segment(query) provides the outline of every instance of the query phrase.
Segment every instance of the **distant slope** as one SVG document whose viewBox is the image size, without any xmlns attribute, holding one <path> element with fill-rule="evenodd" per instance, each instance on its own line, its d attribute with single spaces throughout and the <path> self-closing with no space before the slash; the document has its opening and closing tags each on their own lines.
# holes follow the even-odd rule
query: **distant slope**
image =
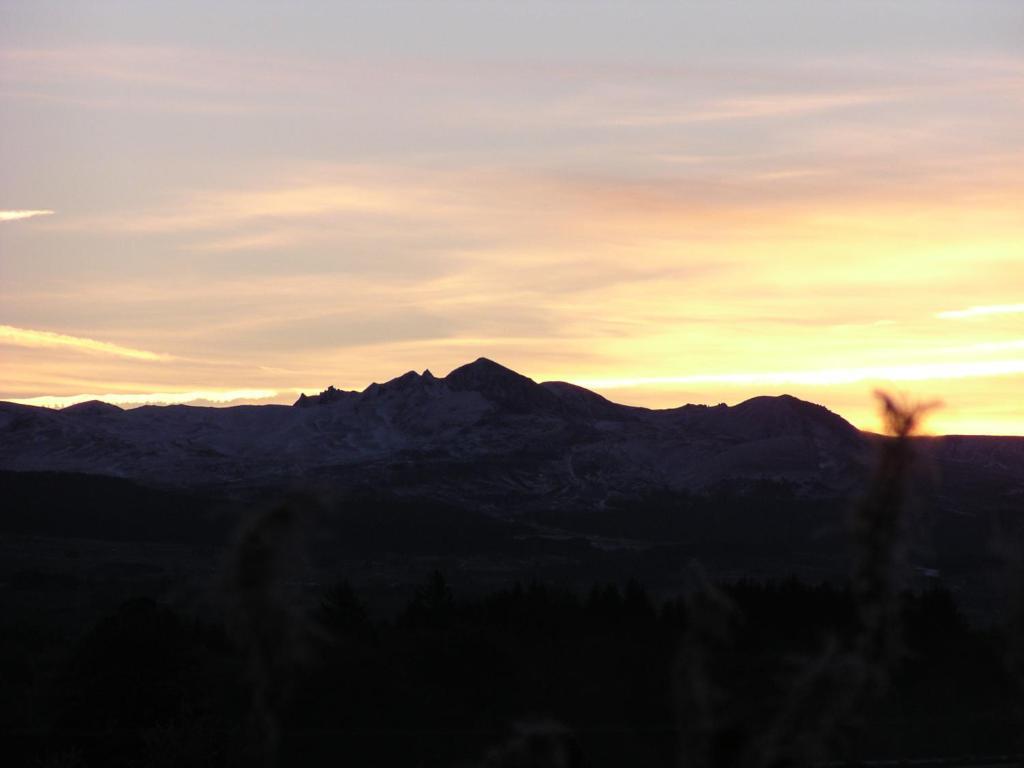
<svg viewBox="0 0 1024 768">
<path fill-rule="evenodd" d="M 674 590 L 684 564 L 695 557 L 718 577 L 798 575 L 840 579 L 848 570 L 850 513 L 869 473 L 880 436 L 865 434 L 823 407 L 791 397 L 756 397 L 732 407 L 688 405 L 662 411 L 624 406 L 565 382 L 537 383 L 489 360 L 478 360 L 442 378 L 413 372 L 355 393 L 333 389 L 300 399 L 294 406 L 148 407 L 126 410 L 102 403 L 86 403 L 58 411 L 0 402 L 0 537 L 7 541 L 0 585 L 48 584 L 69 569 L 86 584 L 109 565 L 129 572 L 152 556 L 150 543 L 157 542 L 164 566 L 203 581 L 217 565 L 200 552 L 227 546 L 246 524 L 281 502 L 300 512 L 312 579 L 353 578 L 386 592 L 441 566 L 480 586 L 536 578 L 564 583 L 631 578 Z M 1019 529 L 1024 488 L 1024 438 L 918 438 L 919 460 L 907 521 L 908 571 L 920 581 L 940 576 L 982 616 L 1000 610 L 990 585 L 1002 562 L 1008 533 Z M 92 553 L 64 562 L 64 550 Z M 122 549 L 107 547 L 104 541 L 129 542 Z M 67 547 L 69 539 L 94 542 Z"/>
<path fill-rule="evenodd" d="M 489 508 L 593 508 L 627 497 L 665 491 L 699 491 L 727 483 L 782 482 L 810 496 L 834 496 L 858 486 L 869 465 L 871 438 L 825 408 L 790 396 L 756 397 L 735 406 L 687 406 L 659 411 L 619 405 L 581 387 L 561 382 L 538 383 L 492 361 L 482 358 L 441 377 L 413 372 L 355 393 L 330 388 L 318 395 L 301 397 L 295 406 L 243 406 L 224 408 L 176 406 L 123 409 L 100 403 L 86 403 L 58 411 L 0 402 L 0 470 L 54 471 L 122 477 L 165 487 L 255 488 L 259 487 L 374 488 Z M 981 477 L 1002 496 L 1024 490 L 1024 439 L 951 438 L 927 442 L 930 455 L 959 478 Z"/>
<path fill-rule="evenodd" d="M 124 410 L 96 402 L 57 411 L 0 403 L 0 468 L 22 471 L 62 471 L 117 476 L 182 487 L 218 484 L 263 485 L 301 481 L 344 486 L 379 483 L 444 497 L 455 493 L 485 502 L 509 496 L 558 504 L 591 503 L 612 494 L 662 488 L 699 489 L 730 478 L 787 480 L 811 489 L 833 489 L 848 483 L 862 461 L 864 439 L 856 429 L 827 409 L 789 397 L 753 399 L 732 408 L 690 406 L 660 412 L 615 404 L 590 391 L 564 383 L 541 384 L 489 360 L 479 359 L 441 378 L 412 372 L 357 393 L 334 390 L 302 398 L 293 406 L 243 406 L 228 408 L 173 406 Z"/>
<path fill-rule="evenodd" d="M 0 470 L 0 496 L 4 501 L 5 512 L 0 517 L 0 532 L 7 534 L 98 539 L 113 541 L 152 541 L 207 545 L 224 543 L 237 523 L 237 516 L 226 502 L 179 491 L 153 489 L 129 480 L 95 475 L 46 472 L 13 472 Z"/>
</svg>

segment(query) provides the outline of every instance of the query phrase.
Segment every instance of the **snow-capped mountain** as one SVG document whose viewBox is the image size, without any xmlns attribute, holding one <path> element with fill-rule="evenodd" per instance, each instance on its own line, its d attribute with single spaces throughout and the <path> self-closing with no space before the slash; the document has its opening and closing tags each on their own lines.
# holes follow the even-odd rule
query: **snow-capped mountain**
<svg viewBox="0 0 1024 768">
<path fill-rule="evenodd" d="M 263 484 L 298 480 L 346 483 L 375 476 L 397 486 L 448 485 L 499 493 L 505 488 L 528 494 L 579 496 L 640 487 L 699 488 L 727 478 L 773 477 L 826 486 L 841 484 L 861 452 L 865 440 L 855 428 L 825 408 L 785 396 L 755 398 L 734 407 L 687 406 L 658 411 L 615 404 L 586 389 L 562 382 L 537 383 L 490 360 L 480 359 L 441 377 L 413 372 L 355 393 L 330 388 L 318 395 L 301 397 L 295 406 L 244 406 L 232 407 L 148 406 L 127 410 L 94 401 L 56 411 L 6 403 L 0 405 L 0 468 L 14 470 L 60 470 L 128 477 L 166 485 L 202 485 L 222 482 Z"/>
<path fill-rule="evenodd" d="M 294 406 L 244 406 L 232 407 L 148 406 L 127 410 L 94 401 L 56 411 L 0 402 L 0 469 L 65 471 L 125 477 L 161 486 L 255 486 L 308 485 L 344 488 L 370 484 L 393 490 L 491 504 L 510 496 L 552 505 L 600 504 L 611 495 L 657 490 L 701 490 L 725 481 L 779 480 L 813 493 L 833 494 L 859 482 L 869 461 L 870 438 L 827 409 L 789 396 L 757 397 L 732 407 L 691 405 L 657 411 L 616 404 L 584 388 L 561 382 L 538 383 L 483 357 L 442 377 L 412 372 L 357 393 L 329 388 L 318 395 L 300 397 Z M 949 444 L 955 459 L 981 455 L 986 465 L 1013 464 L 1017 449 L 965 448 L 962 441 Z"/>
</svg>

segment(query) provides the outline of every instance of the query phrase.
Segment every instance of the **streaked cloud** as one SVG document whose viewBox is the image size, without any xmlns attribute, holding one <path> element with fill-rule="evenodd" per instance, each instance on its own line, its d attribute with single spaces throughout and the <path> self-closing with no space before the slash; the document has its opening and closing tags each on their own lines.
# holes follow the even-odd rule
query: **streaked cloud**
<svg viewBox="0 0 1024 768">
<path fill-rule="evenodd" d="M 975 306 L 964 309 L 939 312 L 934 316 L 944 319 L 958 319 L 992 315 L 999 315 L 1024 313 L 1024 303 L 1017 304 L 1000 304 L 979 306 Z"/>
<path fill-rule="evenodd" d="M 303 92 L 313 85 L 321 90 L 330 83 L 330 70 L 302 58 L 232 52 L 179 45 L 112 44 L 38 48 L 8 48 L 0 52 L 0 84 L 6 86 L 4 95 L 14 100 L 79 107 L 91 110 L 124 110 L 187 114 L 226 115 L 268 111 L 264 95 Z"/>
<path fill-rule="evenodd" d="M 53 332 L 20 328 L 8 325 L 0 325 L 0 344 L 7 344 L 24 347 L 51 349 L 67 349 L 80 352 L 100 354 L 143 361 L 165 361 L 174 359 L 169 355 L 162 354 L 83 337 L 67 335 Z"/>
<path fill-rule="evenodd" d="M 233 232 L 200 247 L 211 251 L 266 247 L 292 243 L 287 227 L 291 222 L 333 216 L 397 216 L 413 219 L 435 215 L 444 208 L 443 199 L 446 190 L 411 177 L 402 180 L 382 178 L 381 169 L 365 170 L 350 168 L 333 173 L 330 181 L 309 181 L 255 189 L 193 190 L 176 196 L 156 209 L 130 211 L 119 214 L 65 219 L 61 228 L 71 231 L 110 231 L 165 234 L 211 231 Z M 259 233 L 250 231 L 253 226 L 264 228 Z"/>
<path fill-rule="evenodd" d="M 55 212 L 51 210 L 2 210 L 0 213 L 0 222 L 14 221 L 43 216 L 53 215 Z"/>
<path fill-rule="evenodd" d="M 696 107 L 687 111 L 671 113 L 624 116 L 613 120 L 613 124 L 627 126 L 666 126 L 708 122 L 802 115 L 893 101 L 902 95 L 895 91 L 869 91 L 865 92 L 837 93 L 783 93 L 731 98 Z"/>
</svg>

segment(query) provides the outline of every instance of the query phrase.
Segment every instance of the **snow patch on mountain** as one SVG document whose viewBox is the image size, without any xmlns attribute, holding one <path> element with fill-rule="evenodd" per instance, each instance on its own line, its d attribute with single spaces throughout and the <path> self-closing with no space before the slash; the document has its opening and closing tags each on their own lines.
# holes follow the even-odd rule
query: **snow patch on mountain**
<svg viewBox="0 0 1024 768">
<path fill-rule="evenodd" d="M 165 485 L 320 483 L 339 485 L 375 483 L 427 493 L 485 499 L 514 493 L 566 504 L 658 488 L 699 489 L 730 479 L 777 479 L 812 488 L 832 489 L 856 482 L 864 463 L 866 437 L 843 419 L 825 408 L 787 396 L 754 398 L 735 406 L 690 406 L 659 411 L 620 405 L 581 387 L 562 382 L 539 383 L 483 357 L 442 377 L 412 371 L 359 392 L 329 388 L 316 395 L 302 395 L 294 406 L 250 405 L 221 408 L 184 406 L 147 406 L 126 410 L 94 401 L 58 411 L 0 402 L 0 468 L 15 470 L 59 470 L 123 476 Z"/>
</svg>

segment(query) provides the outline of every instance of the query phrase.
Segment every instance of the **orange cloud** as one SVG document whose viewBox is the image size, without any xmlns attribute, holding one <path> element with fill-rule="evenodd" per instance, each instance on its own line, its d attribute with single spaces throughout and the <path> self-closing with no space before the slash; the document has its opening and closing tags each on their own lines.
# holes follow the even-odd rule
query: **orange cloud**
<svg viewBox="0 0 1024 768">
<path fill-rule="evenodd" d="M 0 343 L 24 347 L 69 349 L 76 351 L 109 355 L 117 357 L 149 361 L 161 361 L 174 359 L 168 355 L 132 348 L 88 338 L 67 335 L 51 332 L 19 328 L 7 325 L 0 325 Z"/>
<path fill-rule="evenodd" d="M 0 222 L 15 221 L 42 216 L 53 215 L 55 212 L 51 210 L 4 210 L 0 212 Z"/>
<path fill-rule="evenodd" d="M 944 319 L 958 319 L 982 316 L 1024 313 L 1024 303 L 1017 304 L 1003 304 L 979 306 L 975 306 L 964 309 L 939 312 L 934 316 Z"/>
</svg>

